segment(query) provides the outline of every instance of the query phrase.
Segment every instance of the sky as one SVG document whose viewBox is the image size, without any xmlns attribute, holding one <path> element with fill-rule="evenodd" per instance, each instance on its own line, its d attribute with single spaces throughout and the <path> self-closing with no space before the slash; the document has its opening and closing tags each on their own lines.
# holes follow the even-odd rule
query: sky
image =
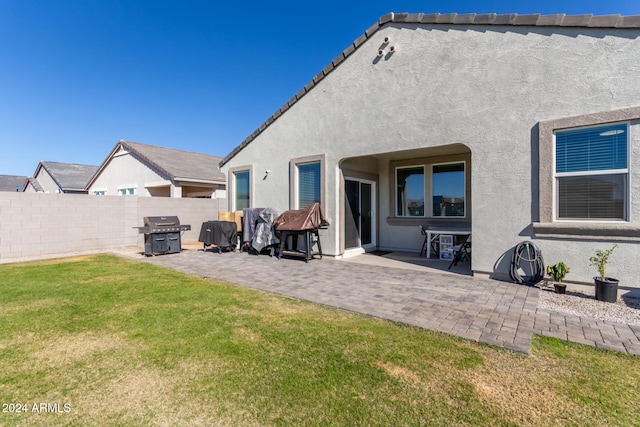
<svg viewBox="0 0 640 427">
<path fill-rule="evenodd" d="M 0 175 L 33 175 L 39 162 L 44 161 L 100 165 L 120 139 L 224 157 L 252 133 L 338 55 L 382 16 L 390 12 L 430 13 L 607 14 L 640 15 L 640 0 L 435 1 L 335 0 L 312 1 L 298 0 L 246 1 L 182 0 L 0 0 Z"/>
</svg>

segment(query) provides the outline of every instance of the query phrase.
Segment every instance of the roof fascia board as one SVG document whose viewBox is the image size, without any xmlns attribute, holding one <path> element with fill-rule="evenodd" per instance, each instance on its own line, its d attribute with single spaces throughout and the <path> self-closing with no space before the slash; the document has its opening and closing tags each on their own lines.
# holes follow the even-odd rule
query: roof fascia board
<svg viewBox="0 0 640 427">
<path fill-rule="evenodd" d="M 204 184 L 226 184 L 226 181 L 212 180 L 197 179 L 185 177 L 175 177 L 174 180 L 176 182 L 190 182 Z"/>
</svg>

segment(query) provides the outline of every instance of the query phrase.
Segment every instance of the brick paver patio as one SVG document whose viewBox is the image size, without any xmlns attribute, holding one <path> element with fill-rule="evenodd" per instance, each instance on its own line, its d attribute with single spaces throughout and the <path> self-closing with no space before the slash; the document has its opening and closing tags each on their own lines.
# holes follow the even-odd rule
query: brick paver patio
<svg viewBox="0 0 640 427">
<path fill-rule="evenodd" d="M 364 254 L 360 257 L 373 257 L 367 262 L 352 262 L 327 258 L 306 262 L 295 259 L 280 259 L 237 252 L 221 253 L 198 250 L 148 258 L 138 255 L 141 260 L 200 276 L 217 279 L 242 286 L 257 289 L 434 330 L 477 341 L 528 353 L 533 333 L 550 336 L 603 348 L 640 355 L 640 326 L 621 324 L 555 312 L 538 308 L 539 288 L 449 273 L 384 266 L 376 262 L 375 255 Z"/>
</svg>

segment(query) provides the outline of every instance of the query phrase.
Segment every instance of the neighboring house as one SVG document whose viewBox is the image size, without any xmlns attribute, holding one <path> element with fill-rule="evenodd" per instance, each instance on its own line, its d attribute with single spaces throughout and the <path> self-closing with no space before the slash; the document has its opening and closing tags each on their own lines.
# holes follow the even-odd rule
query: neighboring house
<svg viewBox="0 0 640 427">
<path fill-rule="evenodd" d="M 9 192 L 21 192 L 24 190 L 25 184 L 28 178 L 24 176 L 4 175 L 0 175 L 0 191 Z"/>
<path fill-rule="evenodd" d="M 97 170 L 98 166 L 65 163 L 46 161 L 40 161 L 33 176 L 26 179 L 24 187 L 25 192 L 65 193 L 80 194 L 86 194 L 87 192 L 85 188 L 87 183 Z"/>
<path fill-rule="evenodd" d="M 158 197 L 225 198 L 226 178 L 219 168 L 221 157 L 120 140 L 99 168 L 86 187 L 89 193 L 95 195 L 132 195 Z"/>
<path fill-rule="evenodd" d="M 32 177 L 27 177 L 24 183 L 24 192 L 34 192 L 39 193 L 44 192 L 44 190 L 37 180 L 34 177 L 30 176 Z"/>
<path fill-rule="evenodd" d="M 402 14 L 389 14 L 381 18 L 222 161 L 221 168 L 228 176 L 229 210 L 245 207 L 271 207 L 282 210 L 299 208 L 318 200 L 331 227 L 321 231 L 323 253 L 338 257 L 373 249 L 419 252 L 423 241 L 419 226 L 471 228 L 473 272 L 506 278 L 515 244 L 530 239 L 540 247 L 548 264 L 564 260 L 572 269 L 567 280 L 588 281 L 597 273 L 588 260 L 595 250 L 619 243 L 607 273 L 621 280 L 621 286 L 640 286 L 640 32 L 640 17 L 619 16 Z"/>
</svg>

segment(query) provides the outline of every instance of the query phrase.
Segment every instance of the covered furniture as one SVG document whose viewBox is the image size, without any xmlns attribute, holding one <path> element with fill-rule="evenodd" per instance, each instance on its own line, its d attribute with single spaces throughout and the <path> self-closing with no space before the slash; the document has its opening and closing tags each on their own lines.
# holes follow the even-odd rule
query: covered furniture
<svg viewBox="0 0 640 427">
<path fill-rule="evenodd" d="M 251 247 L 250 249 L 256 253 L 260 253 L 265 249 L 269 251 L 269 255 L 272 257 L 275 251 L 275 247 L 280 241 L 277 236 L 273 225 L 275 218 L 279 216 L 279 212 L 271 208 L 265 208 L 260 211 L 256 220 L 255 227 L 251 241 Z"/>
<path fill-rule="evenodd" d="M 276 230 L 281 233 L 280 240 L 280 248 L 278 256 L 288 255 L 299 256 L 303 257 L 306 262 L 318 255 L 322 258 L 322 249 L 318 230 L 321 228 L 327 228 L 328 224 L 322 216 L 320 205 L 317 202 L 303 209 L 286 211 L 276 218 L 273 225 Z M 314 251 L 313 247 L 317 245 L 317 249 Z M 298 249 L 301 244 L 302 248 Z"/>
<path fill-rule="evenodd" d="M 243 208 L 243 219 L 242 238 L 242 242 L 245 243 L 251 244 L 259 218 L 260 213 L 266 208 Z"/>
<path fill-rule="evenodd" d="M 198 242 L 203 242 L 205 250 L 209 246 L 215 246 L 218 250 L 219 254 L 224 249 L 231 250 L 235 250 L 237 243 L 237 226 L 235 221 L 207 221 L 202 224 Z"/>
</svg>

